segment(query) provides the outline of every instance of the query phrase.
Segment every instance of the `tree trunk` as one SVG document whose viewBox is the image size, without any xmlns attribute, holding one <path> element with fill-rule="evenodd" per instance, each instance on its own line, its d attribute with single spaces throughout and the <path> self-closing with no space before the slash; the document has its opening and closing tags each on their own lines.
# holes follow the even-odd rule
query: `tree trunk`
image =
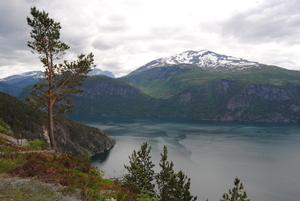
<svg viewBox="0 0 300 201">
<path fill-rule="evenodd" d="M 49 102 L 48 109 L 48 132 L 50 140 L 51 148 L 56 151 L 57 149 L 56 142 L 54 136 L 53 121 L 53 114 L 52 109 L 53 105 L 50 100 Z"/>
</svg>

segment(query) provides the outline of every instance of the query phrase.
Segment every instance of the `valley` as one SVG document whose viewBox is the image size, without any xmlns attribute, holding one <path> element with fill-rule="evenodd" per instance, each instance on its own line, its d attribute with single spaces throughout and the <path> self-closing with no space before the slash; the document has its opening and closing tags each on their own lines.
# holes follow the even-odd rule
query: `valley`
<svg viewBox="0 0 300 201">
<path fill-rule="evenodd" d="M 73 95 L 75 106 L 73 112 L 77 114 L 104 114 L 150 116 L 194 119 L 228 121 L 282 122 L 300 122 L 300 71 L 294 71 L 230 56 L 222 55 L 206 50 L 200 51 L 188 51 L 168 57 L 155 60 L 148 63 L 125 76 L 117 78 L 96 74 L 90 75 L 81 87 L 84 91 L 80 94 Z M 23 100 L 30 95 L 31 88 L 29 84 L 23 88 L 18 97 Z"/>
</svg>

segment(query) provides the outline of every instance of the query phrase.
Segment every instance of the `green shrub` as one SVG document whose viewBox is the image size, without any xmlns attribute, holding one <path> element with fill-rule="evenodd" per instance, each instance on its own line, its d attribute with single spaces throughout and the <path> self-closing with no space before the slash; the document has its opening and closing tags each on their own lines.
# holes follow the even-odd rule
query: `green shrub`
<svg viewBox="0 0 300 201">
<path fill-rule="evenodd" d="M 0 159 L 0 174 L 3 173 L 9 172 L 9 171 L 14 169 L 18 164 L 19 161 L 15 160 L 12 160 Z"/>
<path fill-rule="evenodd" d="M 37 139 L 35 139 L 37 140 L 29 141 L 29 147 L 35 150 L 43 150 L 47 148 L 48 145 L 49 144 L 44 141 Z"/>
<path fill-rule="evenodd" d="M 102 183 L 106 186 L 113 186 L 114 185 L 114 181 L 107 179 L 102 179 Z"/>
<path fill-rule="evenodd" d="M 0 132 L 7 134 L 8 134 L 10 130 L 10 126 L 6 124 L 2 118 L 0 118 Z"/>
</svg>

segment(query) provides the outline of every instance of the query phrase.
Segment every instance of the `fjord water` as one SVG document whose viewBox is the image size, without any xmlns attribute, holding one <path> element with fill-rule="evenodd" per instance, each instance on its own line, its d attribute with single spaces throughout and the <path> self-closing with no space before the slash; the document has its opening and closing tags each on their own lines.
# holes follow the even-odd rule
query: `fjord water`
<svg viewBox="0 0 300 201">
<path fill-rule="evenodd" d="M 129 164 L 128 157 L 134 149 L 138 150 L 143 142 L 147 142 L 152 148 L 151 154 L 152 160 L 156 166 L 154 171 L 159 172 L 158 165 L 163 146 L 167 144 L 169 160 L 174 162 L 176 171 L 183 170 L 191 180 L 191 191 L 193 195 L 197 195 L 199 200 L 219 200 L 224 192 L 228 193 L 228 189 L 232 188 L 235 177 L 240 178 L 251 200 L 262 201 L 300 201 L 300 124 L 270 123 L 226 122 L 192 120 L 148 117 L 117 116 L 105 115 L 70 115 L 69 118 L 84 124 L 100 128 L 110 135 L 117 143 L 113 149 L 102 154 L 98 154 L 92 157 L 92 165 L 96 166 L 105 171 L 105 178 L 121 177 L 125 173 L 124 164 Z"/>
</svg>

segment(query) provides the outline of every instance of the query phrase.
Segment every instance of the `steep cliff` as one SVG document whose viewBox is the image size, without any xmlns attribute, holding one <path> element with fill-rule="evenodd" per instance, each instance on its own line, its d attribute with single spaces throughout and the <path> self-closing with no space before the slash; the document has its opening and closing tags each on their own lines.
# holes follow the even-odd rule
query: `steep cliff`
<svg viewBox="0 0 300 201">
<path fill-rule="evenodd" d="M 88 77 L 84 83 L 81 87 L 84 91 L 80 94 L 77 94 L 72 97 L 75 102 L 74 113 L 81 114 L 118 114 L 125 115 L 148 114 L 151 109 L 152 102 L 150 96 L 144 93 L 134 85 L 130 83 L 117 79 L 110 78 L 106 76 L 91 76 L 93 77 Z"/>
<path fill-rule="evenodd" d="M 300 83 L 299 79 L 300 75 L 300 71 L 292 71 L 272 66 L 264 66 L 259 69 L 251 69 L 241 70 L 234 72 L 217 72 L 205 71 L 197 66 L 185 64 L 176 64 L 167 66 L 152 68 L 127 75 L 121 79 L 133 83 L 143 91 L 157 98 L 163 99 L 154 109 L 159 110 L 159 116 L 164 116 L 184 118 L 231 121 L 253 121 L 276 122 L 300 122 L 300 97 L 299 93 Z"/>
<path fill-rule="evenodd" d="M 284 87 L 273 86 L 269 84 L 250 84 L 240 81 L 221 80 L 219 81 L 208 82 L 200 87 L 202 89 L 191 89 L 183 92 L 173 98 L 173 100 L 183 104 L 186 109 L 184 113 L 188 113 L 190 118 L 196 118 L 213 120 L 234 121 L 252 121 L 275 122 L 300 122 L 300 103 L 299 98 L 295 97 L 299 93 L 298 90 L 293 87 Z"/>
<path fill-rule="evenodd" d="M 54 121 L 54 133 L 57 143 L 59 151 L 67 153 L 83 154 L 86 150 L 89 155 L 100 153 L 115 146 L 115 141 L 109 137 L 106 133 L 97 128 L 87 126 L 70 120 L 64 116 L 56 115 Z M 42 139 L 48 142 L 48 136 L 46 127 L 47 125 L 47 117 L 45 112 L 30 107 L 18 99 L 11 96 L 5 93 L 0 92 L 0 116 L 6 123 L 10 125 L 14 131 L 15 138 L 21 136 L 22 138 L 31 139 Z"/>
</svg>

